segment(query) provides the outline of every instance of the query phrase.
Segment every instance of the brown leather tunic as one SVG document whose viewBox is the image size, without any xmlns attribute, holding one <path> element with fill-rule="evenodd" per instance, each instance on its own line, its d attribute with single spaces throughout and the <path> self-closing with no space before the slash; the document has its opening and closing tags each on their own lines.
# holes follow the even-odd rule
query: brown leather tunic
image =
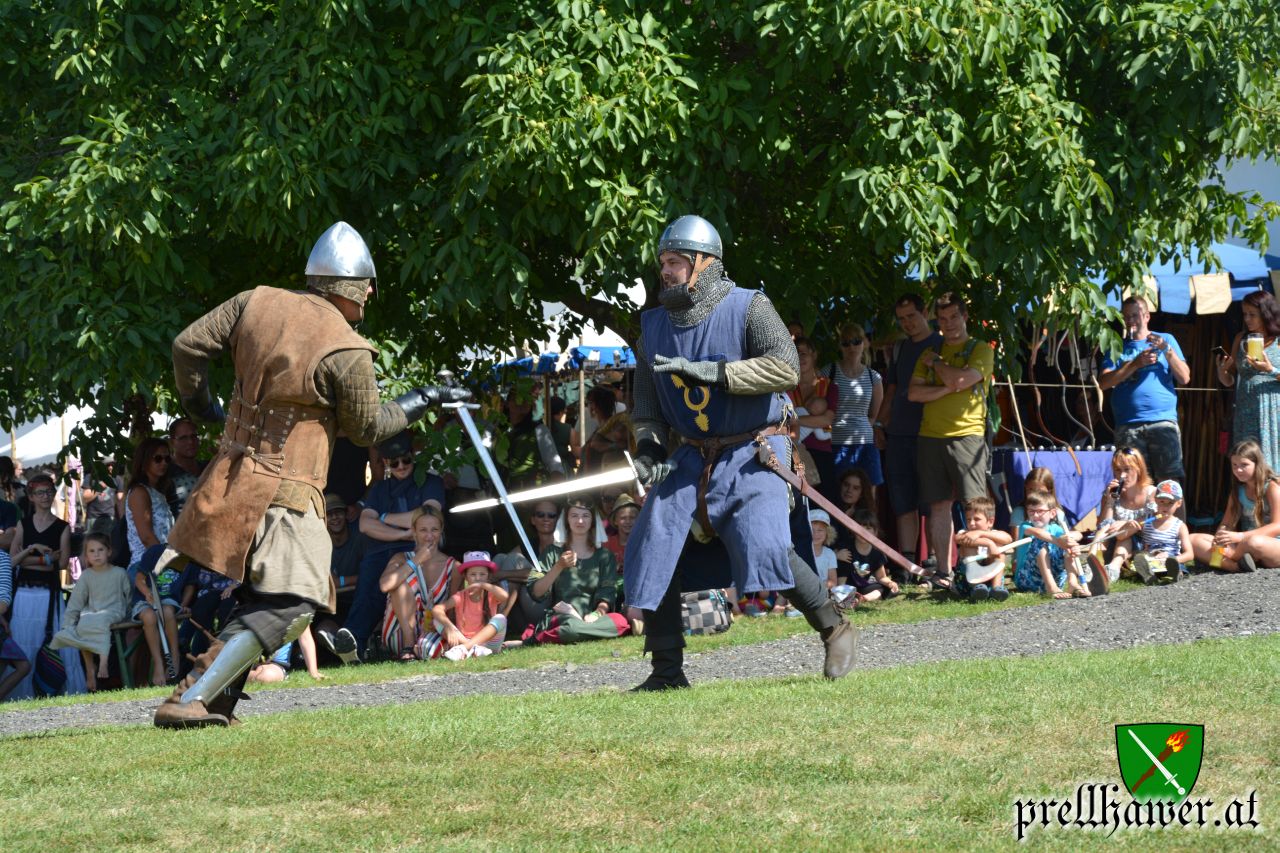
<svg viewBox="0 0 1280 853">
<path fill-rule="evenodd" d="M 314 381 L 320 361 L 340 350 L 376 350 L 353 330 L 330 302 L 315 294 L 260 287 L 251 292 L 227 341 L 235 364 L 236 384 L 218 454 L 205 470 L 170 534 L 169 545 L 198 563 L 236 580 L 242 580 L 256 531 L 269 506 L 276 503 L 299 509 L 299 494 L 311 499 L 302 503 L 317 506 L 326 480 L 335 430 L 335 403 L 324 399 Z"/>
</svg>

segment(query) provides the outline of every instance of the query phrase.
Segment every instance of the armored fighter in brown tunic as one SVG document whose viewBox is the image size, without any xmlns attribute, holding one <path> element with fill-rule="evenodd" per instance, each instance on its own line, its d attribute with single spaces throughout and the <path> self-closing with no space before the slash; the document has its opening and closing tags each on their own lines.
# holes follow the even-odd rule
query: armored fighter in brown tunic
<svg viewBox="0 0 1280 853">
<path fill-rule="evenodd" d="M 174 560 L 191 560 L 241 582 L 241 606 L 214 646 L 155 714 L 155 725 L 169 727 L 228 725 L 249 668 L 260 658 L 303 633 L 316 608 L 332 609 L 334 593 L 329 569 L 331 545 L 325 526 L 322 494 L 336 430 L 341 429 L 358 445 L 373 445 L 398 433 L 436 401 L 466 398 L 465 390 L 433 387 L 418 388 L 395 401 L 380 403 L 372 364 L 373 347 L 351 328 L 363 317 L 365 300 L 373 293 L 376 274 L 368 248 L 354 228 L 341 221 L 327 230 L 314 247 L 306 268 L 308 293 L 265 287 L 239 293 L 187 327 L 173 342 L 175 378 L 184 406 L 194 417 L 207 421 L 224 421 L 222 409 L 208 386 L 207 362 L 227 352 L 234 361 L 236 380 L 217 457 L 206 468 L 172 532 L 160 567 Z"/>
</svg>

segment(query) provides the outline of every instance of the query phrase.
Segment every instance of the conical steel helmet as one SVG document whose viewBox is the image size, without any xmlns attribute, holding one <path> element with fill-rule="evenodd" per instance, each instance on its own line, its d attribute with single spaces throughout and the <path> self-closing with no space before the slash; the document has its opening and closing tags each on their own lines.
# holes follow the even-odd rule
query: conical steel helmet
<svg viewBox="0 0 1280 853">
<path fill-rule="evenodd" d="M 669 251 L 684 253 L 697 253 L 711 255 L 719 259 L 723 259 L 721 238 L 716 229 L 707 220 L 695 215 L 684 215 L 671 222 L 663 233 L 658 244 L 658 254 Z"/>
<path fill-rule="evenodd" d="M 328 228 L 316 242 L 309 256 L 305 271 L 306 275 L 326 276 L 339 278 L 376 280 L 376 269 L 368 247 L 358 231 L 344 221 L 338 221 Z"/>
</svg>

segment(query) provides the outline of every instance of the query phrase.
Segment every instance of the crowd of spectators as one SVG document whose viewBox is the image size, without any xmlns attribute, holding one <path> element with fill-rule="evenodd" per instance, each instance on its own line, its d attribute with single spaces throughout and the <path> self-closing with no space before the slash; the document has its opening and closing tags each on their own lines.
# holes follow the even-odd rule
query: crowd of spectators
<svg viewBox="0 0 1280 853">
<path fill-rule="evenodd" d="M 789 396 L 808 479 L 846 514 L 936 573 L 930 590 L 979 600 L 1005 600 L 1011 588 L 1063 599 L 1098 594 L 1126 572 L 1148 583 L 1173 582 L 1192 570 L 1248 571 L 1280 561 L 1280 313 L 1271 294 L 1260 291 L 1245 298 L 1241 334 L 1215 354 L 1218 379 L 1236 390 L 1230 465 L 1233 482 L 1215 530 L 1194 532 L 1187 526 L 1177 387 L 1188 383 L 1192 358 L 1171 334 L 1150 329 L 1151 314 L 1141 298 L 1123 302 L 1123 350 L 1100 364 L 1099 385 L 1109 390 L 1117 447 L 1111 459 L 1112 475 L 1088 520 L 1068 516 L 1048 469 L 1032 469 L 1004 530 L 996 524 L 998 493 L 991 488 L 990 409 L 996 347 L 960 296 L 945 293 L 931 304 L 910 293 L 892 305 L 896 334 L 853 322 L 826 339 L 791 325 L 799 361 L 799 383 Z M 319 615 L 311 631 L 255 668 L 254 680 L 280 680 L 299 662 L 319 677 L 322 664 L 376 659 L 460 661 L 524 644 L 585 642 L 644 630 L 641 615 L 622 600 L 625 548 L 644 496 L 623 485 L 520 506 L 522 532 L 501 511 L 453 513 L 448 510 L 487 493 L 478 471 L 408 432 L 366 451 L 339 437 L 324 498 L 337 613 Z M 139 440 L 122 477 L 114 457 L 86 466 L 78 478 L 42 470 L 28 474 L 17 460 L 0 457 L 0 699 L 32 696 L 32 663 L 43 644 L 62 651 L 68 693 L 101 688 L 119 677 L 109 653 L 110 625 L 126 624 L 141 632 L 154 685 L 174 680 L 226 620 L 235 602 L 235 582 L 195 565 L 156 576 L 147 571 L 202 472 L 212 440 L 187 418 L 177 418 L 165 436 Z M 619 467 L 635 446 L 624 382 L 612 376 L 585 393 L 586 422 L 578 423 L 578 404 L 537 385 L 513 385 L 486 418 L 495 456 L 509 489 L 516 489 Z M 898 595 L 912 581 L 871 544 L 796 494 L 795 538 L 830 589 L 849 607 Z M 791 613 L 776 592 L 728 593 L 735 614 Z M 1094 424 L 1102 412 L 1081 393 L 1072 409 Z M 54 511 L 58 501 L 77 504 L 78 512 Z"/>
</svg>

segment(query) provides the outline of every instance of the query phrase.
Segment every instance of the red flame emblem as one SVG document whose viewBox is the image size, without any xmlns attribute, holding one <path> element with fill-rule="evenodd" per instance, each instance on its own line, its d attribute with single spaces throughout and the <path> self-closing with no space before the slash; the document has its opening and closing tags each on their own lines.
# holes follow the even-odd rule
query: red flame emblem
<svg viewBox="0 0 1280 853">
<path fill-rule="evenodd" d="M 1171 735 L 1166 741 L 1166 745 L 1171 748 L 1174 752 L 1180 752 L 1184 747 L 1187 740 L 1188 730 L 1182 730 Z"/>
</svg>

